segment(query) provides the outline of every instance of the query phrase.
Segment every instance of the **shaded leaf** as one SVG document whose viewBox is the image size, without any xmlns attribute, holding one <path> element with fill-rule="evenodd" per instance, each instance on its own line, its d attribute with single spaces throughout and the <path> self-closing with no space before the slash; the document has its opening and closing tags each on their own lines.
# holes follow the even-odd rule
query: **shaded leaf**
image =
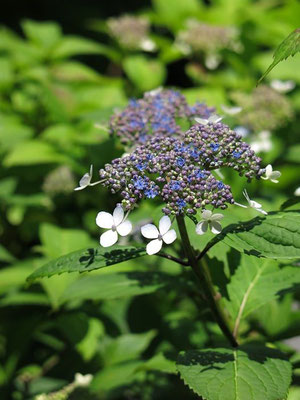
<svg viewBox="0 0 300 400">
<path fill-rule="evenodd" d="M 76 301 L 85 300 L 104 300 L 145 294 L 154 292 L 161 288 L 175 283 L 175 279 L 165 273 L 148 271 L 130 271 L 126 272 L 121 272 L 89 276 L 85 276 L 71 284 L 62 295 L 61 302 L 76 300 Z"/>
<path fill-rule="evenodd" d="M 281 204 L 280 209 L 281 211 L 285 211 L 284 210 L 297 204 L 300 203 L 300 197 L 295 197 L 291 198 L 287 200 L 283 203 Z"/>
<path fill-rule="evenodd" d="M 145 247 L 123 246 L 114 246 L 109 250 L 101 248 L 92 248 L 76 251 L 49 262 L 45 265 L 38 269 L 28 277 L 28 281 L 31 282 L 38 278 L 48 277 L 66 272 L 85 272 L 90 271 L 119 263 L 146 255 Z"/>
<path fill-rule="evenodd" d="M 144 333 L 134 334 L 130 333 L 124 334 L 116 338 L 110 339 L 104 344 L 104 348 L 102 351 L 102 355 L 104 359 L 105 365 L 108 366 L 136 359 L 143 353 L 150 344 L 153 339 L 156 335 L 156 331 L 152 330 Z"/>
<path fill-rule="evenodd" d="M 280 62 L 286 59 L 291 56 L 293 56 L 298 52 L 300 51 L 300 28 L 298 28 L 291 33 L 277 48 L 273 56 L 273 61 L 266 71 L 259 80 L 258 83 L 260 83 L 269 72 Z"/>
<path fill-rule="evenodd" d="M 144 363 L 140 360 L 135 360 L 119 364 L 113 365 L 106 368 L 95 374 L 92 382 L 90 386 L 92 390 L 99 392 L 105 392 L 124 385 L 130 385 L 134 381 L 136 374 L 136 369 Z"/>
<path fill-rule="evenodd" d="M 162 353 L 157 353 L 150 359 L 144 362 L 138 369 L 139 370 L 154 371 L 159 371 L 164 373 L 175 374 L 176 374 L 176 362 L 168 358 Z"/>
<path fill-rule="evenodd" d="M 177 368 L 184 382 L 197 394 L 201 396 L 206 400 L 243 400 L 281 400 L 286 398 L 291 379 L 292 367 L 283 354 L 276 350 L 260 346 L 248 345 L 243 346 L 238 349 L 227 349 L 223 348 L 188 351 L 184 353 L 180 353 L 177 364 Z"/>
<path fill-rule="evenodd" d="M 49 306 L 49 302 L 48 298 L 44 294 L 40 293 L 18 292 L 20 293 L 15 293 L 9 294 L 5 297 L 1 299 L 0 300 L 0 307 L 11 306 L 19 306 L 17 307 L 31 305 L 45 306 Z"/>
<path fill-rule="evenodd" d="M 249 256 L 243 255 L 240 266 L 237 269 L 232 277 L 230 282 L 227 286 L 227 289 L 230 301 L 226 301 L 227 307 L 234 321 L 234 334 L 237 334 L 241 320 L 252 312 L 268 302 L 276 298 L 280 292 L 294 290 L 300 285 L 300 268 L 287 266 L 280 268 L 277 261 L 269 259 L 261 259 Z"/>
</svg>

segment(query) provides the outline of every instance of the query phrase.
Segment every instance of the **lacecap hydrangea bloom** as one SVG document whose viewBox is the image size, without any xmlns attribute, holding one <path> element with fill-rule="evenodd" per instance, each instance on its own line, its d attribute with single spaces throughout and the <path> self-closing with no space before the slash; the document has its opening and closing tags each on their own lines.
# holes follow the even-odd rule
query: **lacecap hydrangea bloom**
<svg viewBox="0 0 300 400">
<path fill-rule="evenodd" d="M 215 110 L 213 107 L 208 107 L 202 103 L 197 103 L 191 106 L 187 102 L 186 98 L 178 91 L 157 89 L 149 92 L 146 92 L 142 99 L 132 99 L 124 110 L 116 113 L 111 117 L 109 127 L 111 134 L 119 137 L 122 143 L 130 147 L 145 143 L 149 137 L 156 134 L 181 136 L 189 128 L 194 121 L 194 117 L 208 118 Z"/>
<path fill-rule="evenodd" d="M 144 144 L 137 145 L 130 153 L 114 160 L 99 172 L 104 185 L 108 187 L 114 193 L 119 193 L 122 198 L 122 205 L 127 210 L 132 209 L 137 202 L 143 199 L 159 199 L 164 203 L 163 212 L 167 215 L 196 214 L 197 209 L 204 209 L 209 205 L 215 208 L 225 209 L 228 204 L 234 204 L 230 186 L 217 178 L 212 172 L 222 167 L 229 167 L 246 177 L 250 182 L 252 178 L 259 178 L 266 172 L 261 166 L 261 159 L 257 157 L 251 148 L 237 133 L 221 122 L 208 122 L 202 123 L 197 123 L 185 132 L 180 131 L 176 134 L 157 133 L 148 137 Z"/>
<path fill-rule="evenodd" d="M 147 18 L 143 17 L 139 17 L 131 15 L 123 15 L 123 16 L 108 19 L 107 24 L 108 30 L 110 35 L 123 47 L 129 50 L 136 50 L 141 49 L 147 51 L 151 51 L 155 50 L 155 43 L 149 38 L 150 30 L 150 24 Z"/>
<path fill-rule="evenodd" d="M 230 97 L 242 108 L 241 112 L 236 115 L 236 118 L 239 124 L 243 125 L 257 132 L 268 130 L 272 130 L 280 128 L 286 124 L 291 119 L 293 114 L 290 102 L 286 96 L 269 87 L 266 85 L 260 85 L 250 94 L 239 92 L 233 92 Z"/>
<path fill-rule="evenodd" d="M 202 51 L 208 53 L 216 52 L 226 48 L 229 49 L 235 49 L 239 50 L 240 48 L 237 41 L 238 31 L 235 27 L 212 25 L 201 22 L 194 19 L 189 19 L 186 24 L 186 29 L 179 32 L 178 41 L 183 43 L 188 46 L 192 52 Z"/>
<path fill-rule="evenodd" d="M 162 211 L 165 215 L 161 218 L 158 230 L 153 224 L 148 224 L 141 228 L 142 235 L 151 240 L 148 244 L 146 250 L 149 255 L 159 253 L 163 244 L 170 244 L 177 239 L 176 232 L 170 227 L 175 216 L 178 222 L 183 215 L 193 216 L 201 210 L 202 220 L 196 225 L 196 233 L 203 234 L 209 229 L 215 234 L 221 232 L 221 224 L 222 214 L 212 212 L 216 209 L 225 209 L 231 204 L 254 209 L 258 212 L 267 215 L 261 204 L 251 199 L 245 189 L 244 192 L 248 205 L 240 204 L 234 201 L 230 186 L 226 183 L 219 169 L 225 167 L 232 169 L 249 180 L 263 178 L 275 183 L 280 176 L 280 171 L 273 171 L 271 164 L 264 169 L 261 165 L 261 160 L 238 133 L 222 122 L 222 118 L 213 114 L 211 109 L 200 103 L 190 107 L 183 96 L 178 92 L 171 90 L 156 90 L 145 94 L 142 99 L 131 101 L 128 107 L 111 118 L 110 131 L 120 137 L 130 150 L 122 156 L 113 160 L 99 171 L 100 180 L 91 184 L 92 170 L 81 179 L 78 190 L 98 184 L 104 185 L 121 199 L 112 215 L 103 211 L 97 214 L 96 222 L 99 227 L 108 230 L 101 235 L 100 244 L 106 248 L 118 242 L 118 235 L 126 236 L 132 232 L 132 224 L 127 218 L 130 211 L 143 199 L 158 200 L 162 205 Z M 196 217 L 192 217 L 195 223 Z"/>
</svg>

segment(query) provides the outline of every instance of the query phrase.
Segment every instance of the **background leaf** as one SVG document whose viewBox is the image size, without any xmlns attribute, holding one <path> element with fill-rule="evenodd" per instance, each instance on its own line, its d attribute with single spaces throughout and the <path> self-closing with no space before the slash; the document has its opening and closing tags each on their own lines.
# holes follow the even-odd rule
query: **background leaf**
<svg viewBox="0 0 300 400">
<path fill-rule="evenodd" d="M 142 56 L 133 56 L 127 57 L 124 61 L 124 69 L 129 78 L 137 87 L 141 91 L 146 91 L 157 88 L 164 83 L 166 75 L 166 71 L 164 65 L 158 60 L 148 59 Z"/>
</svg>

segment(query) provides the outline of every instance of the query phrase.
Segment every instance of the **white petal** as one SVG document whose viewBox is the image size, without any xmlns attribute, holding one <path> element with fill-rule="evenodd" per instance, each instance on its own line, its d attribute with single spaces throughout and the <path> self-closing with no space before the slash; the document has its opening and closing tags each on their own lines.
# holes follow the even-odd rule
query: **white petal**
<svg viewBox="0 0 300 400">
<path fill-rule="evenodd" d="M 124 212 L 122 207 L 121 206 L 117 206 L 114 210 L 113 213 L 113 217 L 114 225 L 117 226 L 123 221 L 124 217 Z"/>
<path fill-rule="evenodd" d="M 155 225 L 151 224 L 147 224 L 141 228 L 141 232 L 144 237 L 150 239 L 154 239 L 158 238 L 159 232 Z"/>
<path fill-rule="evenodd" d="M 207 125 L 209 121 L 207 120 L 209 119 L 204 119 L 200 118 L 196 117 L 198 118 L 194 118 L 196 122 L 203 125 Z"/>
<path fill-rule="evenodd" d="M 208 228 L 208 222 L 206 221 L 202 221 L 198 223 L 196 227 L 196 232 L 197 234 L 202 235 L 206 233 Z"/>
<path fill-rule="evenodd" d="M 104 212 L 103 211 L 98 213 L 96 219 L 96 223 L 100 228 L 104 228 L 109 229 L 113 226 L 114 223 L 112 215 L 110 213 Z"/>
<path fill-rule="evenodd" d="M 93 172 L 93 165 L 91 165 L 90 168 L 90 174 L 89 172 L 90 178 L 92 178 Z"/>
<path fill-rule="evenodd" d="M 223 219 L 224 215 L 219 213 L 215 213 L 217 214 L 213 214 L 211 217 L 211 221 L 218 221 L 222 219 Z"/>
<path fill-rule="evenodd" d="M 213 123 L 217 123 L 222 120 L 222 117 L 221 117 L 217 115 L 211 115 L 208 120 L 209 122 Z"/>
<path fill-rule="evenodd" d="M 272 173 L 273 169 L 271 164 L 269 164 L 268 166 L 267 164 L 266 171 L 266 176 L 269 177 Z"/>
<path fill-rule="evenodd" d="M 89 184 L 91 180 L 91 178 L 89 174 L 90 173 L 86 173 L 80 180 L 79 182 L 79 186 L 82 187 L 87 187 Z"/>
<path fill-rule="evenodd" d="M 177 236 L 176 231 L 173 229 L 164 234 L 162 238 L 163 238 L 163 240 L 166 244 L 170 244 L 176 240 Z"/>
<path fill-rule="evenodd" d="M 211 215 L 212 217 L 212 212 L 209 210 L 203 210 L 202 214 L 202 218 L 203 220 L 207 220 L 210 219 Z"/>
<path fill-rule="evenodd" d="M 275 90 L 280 93 L 286 93 L 295 88 L 295 83 L 291 80 L 286 81 L 276 80 L 272 80 L 270 86 Z"/>
<path fill-rule="evenodd" d="M 209 225 L 210 225 L 211 232 L 214 234 L 218 234 L 222 231 L 222 227 L 220 223 L 217 221 L 211 221 Z"/>
<path fill-rule="evenodd" d="M 146 251 L 148 255 L 152 255 L 157 253 L 161 250 L 162 246 L 162 240 L 156 239 L 151 241 L 150 241 L 146 247 Z"/>
<path fill-rule="evenodd" d="M 296 196 L 300 196 L 300 187 L 299 187 L 295 190 L 294 195 Z"/>
<path fill-rule="evenodd" d="M 168 216 L 164 216 L 160 219 L 159 224 L 159 231 L 161 235 L 163 235 L 170 229 L 171 225 L 171 221 L 169 217 Z"/>
<path fill-rule="evenodd" d="M 251 201 L 249 203 L 250 207 L 257 209 L 258 208 L 262 208 L 262 205 L 259 203 L 253 200 L 249 200 Z"/>
<path fill-rule="evenodd" d="M 271 180 L 279 178 L 281 176 L 281 172 L 279 171 L 274 171 L 270 174 L 270 178 Z"/>
<path fill-rule="evenodd" d="M 238 127 L 234 128 L 234 131 L 239 135 L 243 137 L 245 137 L 249 134 L 249 130 L 246 128 L 242 126 L 236 126 Z"/>
<path fill-rule="evenodd" d="M 118 235 L 116 231 L 109 230 L 107 231 L 101 235 L 100 240 L 100 245 L 104 247 L 109 247 L 113 245 L 117 242 L 118 238 Z"/>
<path fill-rule="evenodd" d="M 125 221 L 116 227 L 117 232 L 122 236 L 127 236 L 132 230 L 132 223 L 128 220 Z"/>
<path fill-rule="evenodd" d="M 242 107 L 234 106 L 236 107 L 228 107 L 225 105 L 221 105 L 221 108 L 226 114 L 231 115 L 235 115 L 241 112 L 242 111 Z"/>
</svg>

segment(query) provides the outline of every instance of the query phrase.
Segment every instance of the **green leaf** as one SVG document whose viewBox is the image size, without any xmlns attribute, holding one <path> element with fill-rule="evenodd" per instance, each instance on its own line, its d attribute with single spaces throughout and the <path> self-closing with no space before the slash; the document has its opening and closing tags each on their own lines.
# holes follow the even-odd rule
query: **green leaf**
<svg viewBox="0 0 300 400">
<path fill-rule="evenodd" d="M 197 394 L 206 400 L 282 400 L 286 398 L 291 380 L 292 367 L 283 354 L 276 350 L 261 346 L 249 345 L 243 346 L 238 349 L 227 349 L 223 348 L 188 351 L 179 355 L 177 364 L 177 368 L 184 382 Z"/>
<path fill-rule="evenodd" d="M 15 261 L 15 257 L 2 245 L 0 243 L 0 261 L 3 261 L 9 263 L 13 263 L 11 262 Z M 3 273 L 3 268 L 0 272 L 0 275 L 2 271 Z"/>
<path fill-rule="evenodd" d="M 157 353 L 150 359 L 144 362 L 137 370 L 155 371 L 164 372 L 162 373 L 176 374 L 176 366 L 175 361 L 169 359 L 162 353 Z"/>
<path fill-rule="evenodd" d="M 124 334 L 116 338 L 111 339 L 106 343 L 104 343 L 104 348 L 102 352 L 102 357 L 103 355 L 105 365 L 109 366 L 127 361 L 133 360 L 140 356 L 144 352 L 151 342 L 156 335 L 156 331 L 152 330 L 144 333 L 134 334 L 130 333 Z"/>
<path fill-rule="evenodd" d="M 17 307 L 31 305 L 45 306 L 49 306 L 49 301 L 46 295 L 41 293 L 40 293 L 19 292 L 21 293 L 13 293 L 9 294 L 0 300 L 0 307 L 13 306 L 19 306 Z"/>
<path fill-rule="evenodd" d="M 288 211 L 286 212 L 274 212 L 263 218 L 259 217 L 246 222 L 241 222 L 237 224 L 232 224 L 228 226 L 216 237 L 209 242 L 206 248 L 207 251 L 215 244 L 222 240 L 228 245 L 236 249 L 241 252 L 259 257 L 265 257 L 277 259 L 292 259 L 300 257 L 300 212 Z"/>
<path fill-rule="evenodd" d="M 88 234 L 84 231 L 73 229 L 63 229 L 53 225 L 46 223 L 41 225 L 40 232 L 40 237 L 44 253 L 47 257 L 52 258 L 58 257 L 71 252 L 72 251 L 79 250 L 83 247 L 87 247 L 92 245 L 92 242 Z"/>
<path fill-rule="evenodd" d="M 109 250 L 101 248 L 90 248 L 73 252 L 50 262 L 38 269 L 28 277 L 28 281 L 31 282 L 39 278 L 48 277 L 66 272 L 86 272 L 116 264 L 146 255 L 145 247 L 123 246 L 114 246 Z"/>
<path fill-rule="evenodd" d="M 118 387 L 126 385 L 130 385 L 135 379 L 136 375 L 136 371 L 138 367 L 142 365 L 144 361 L 139 360 L 135 360 L 119 364 L 113 365 L 106 368 L 95 374 L 92 382 L 90 386 L 91 390 L 103 393 L 111 390 Z"/>
<path fill-rule="evenodd" d="M 174 284 L 175 280 L 168 275 L 160 272 L 144 271 L 130 271 L 126 272 L 121 272 L 89 276 L 85 276 L 71 284 L 62 295 L 61 302 L 87 300 L 103 300 L 134 296 L 155 292 L 157 290 L 168 285 Z"/>
<path fill-rule="evenodd" d="M 50 163 L 56 163 L 65 162 L 67 159 L 67 157 L 63 155 L 58 153 L 51 145 L 37 140 L 33 140 L 20 144 L 13 149 L 5 158 L 3 162 L 4 166 L 10 167 L 18 165 L 30 165 Z"/>
<path fill-rule="evenodd" d="M 61 331 L 63 335 L 79 353 L 85 361 L 91 360 L 98 350 L 100 339 L 103 339 L 105 328 L 101 321 L 95 318 L 91 318 L 81 311 L 77 311 L 63 314 L 59 316 L 56 321 L 57 328 Z"/>
<path fill-rule="evenodd" d="M 14 118 L 5 117 L 1 115 L 0 118 L 0 151 L 1 153 L 8 150 L 12 149 L 16 146 L 20 144 L 20 145 L 24 142 L 32 137 L 34 133 L 32 129 L 26 126 L 21 124 L 18 119 Z"/>
<path fill-rule="evenodd" d="M 125 71 L 129 78 L 141 91 L 145 91 L 150 90 L 156 88 L 160 86 L 164 83 L 166 76 L 166 71 L 164 66 L 159 60 L 148 59 L 142 56 L 133 56 L 125 58 L 123 66 Z"/>
<path fill-rule="evenodd" d="M 195 17 L 201 10 L 201 6 L 199 1 L 195 0 L 152 0 L 154 8 L 158 16 L 160 23 L 165 24 L 175 29 L 180 27 L 183 21 L 185 21 L 187 17 Z"/>
<path fill-rule="evenodd" d="M 74 36 L 66 36 L 61 39 L 57 45 L 53 50 L 51 54 L 51 59 L 58 59 L 71 57 L 75 55 L 88 54 L 98 54 L 111 55 L 111 53 L 107 47 L 92 40 L 80 37 Z"/>
<path fill-rule="evenodd" d="M 237 334 L 241 320 L 258 308 L 276 298 L 281 293 L 295 289 L 300 286 L 300 268 L 285 266 L 281 268 L 275 260 L 267 259 L 262 259 L 249 256 L 243 255 L 239 266 L 232 277 L 230 283 L 227 285 L 227 289 L 230 301 L 226 301 L 227 307 L 234 321 L 234 333 Z"/>
<path fill-rule="evenodd" d="M 284 210 L 297 204 L 300 203 L 300 197 L 298 196 L 299 197 L 294 197 L 287 200 L 283 203 L 281 204 L 280 209 L 281 211 L 285 211 Z"/>
<path fill-rule="evenodd" d="M 297 145 L 290 146 L 285 156 L 285 160 L 290 162 L 299 163 L 300 163 L 300 144 L 295 144 Z"/>
<path fill-rule="evenodd" d="M 44 48 L 49 48 L 59 41 L 62 35 L 61 29 L 57 23 L 51 22 L 38 22 L 31 20 L 26 20 L 22 22 L 22 27 L 27 38 L 37 45 Z"/>
<path fill-rule="evenodd" d="M 286 59 L 291 56 L 293 56 L 298 52 L 300 51 L 300 28 L 298 28 L 291 33 L 278 47 L 275 51 L 275 52 L 273 56 L 273 61 L 266 71 L 259 80 L 258 85 L 270 71 L 280 62 Z"/>
</svg>

